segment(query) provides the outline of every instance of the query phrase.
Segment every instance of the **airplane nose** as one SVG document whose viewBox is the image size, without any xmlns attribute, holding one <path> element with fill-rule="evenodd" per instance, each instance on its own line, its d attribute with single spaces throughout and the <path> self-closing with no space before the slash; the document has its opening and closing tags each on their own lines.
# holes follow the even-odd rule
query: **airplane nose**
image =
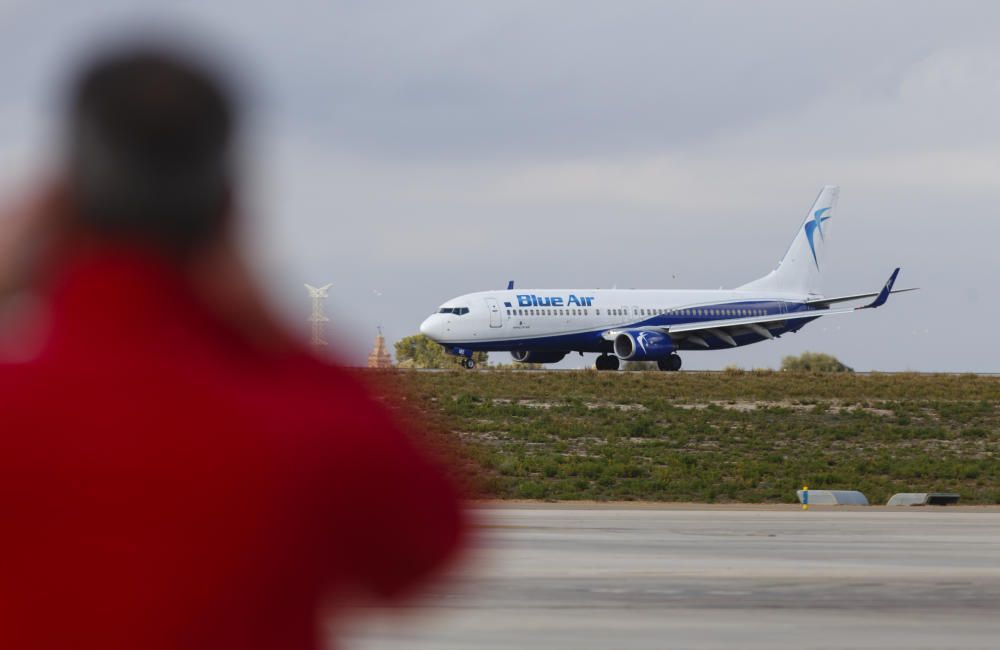
<svg viewBox="0 0 1000 650">
<path fill-rule="evenodd" d="M 421 334 L 436 341 L 439 338 L 440 328 L 436 315 L 432 315 L 424 320 L 421 324 L 419 329 Z"/>
<path fill-rule="evenodd" d="M 422 322 L 420 326 L 420 332 L 435 342 L 443 344 L 450 338 L 450 321 L 448 317 L 443 314 L 436 313 L 431 315 Z"/>
</svg>

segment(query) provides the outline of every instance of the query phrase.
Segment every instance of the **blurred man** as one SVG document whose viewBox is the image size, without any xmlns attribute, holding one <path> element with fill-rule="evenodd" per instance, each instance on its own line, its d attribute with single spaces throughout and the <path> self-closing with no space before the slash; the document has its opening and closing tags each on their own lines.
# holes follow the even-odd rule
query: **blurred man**
<svg viewBox="0 0 1000 650">
<path fill-rule="evenodd" d="M 0 648 L 204 649 L 306 649 L 319 647 L 322 619 L 351 593 L 396 597 L 420 585 L 454 553 L 461 533 L 459 502 L 449 482 L 407 439 L 379 406 L 345 373 L 314 360 L 276 326 L 254 290 L 234 248 L 234 108 L 224 88 L 201 67 L 159 50 L 132 49 L 107 56 L 84 70 L 70 95 L 61 171 L 36 203 L 19 277 L 42 297 L 44 323 L 35 324 L 27 361 L 0 365 Z"/>
</svg>

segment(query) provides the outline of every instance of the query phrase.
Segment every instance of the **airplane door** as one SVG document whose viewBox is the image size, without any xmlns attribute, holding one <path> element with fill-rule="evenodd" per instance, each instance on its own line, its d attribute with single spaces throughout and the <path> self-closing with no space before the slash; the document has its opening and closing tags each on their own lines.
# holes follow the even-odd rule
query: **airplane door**
<svg viewBox="0 0 1000 650">
<path fill-rule="evenodd" d="M 490 322 L 490 328 L 498 328 L 502 327 L 502 319 L 498 301 L 494 298 L 486 298 L 485 301 L 489 310 Z"/>
</svg>

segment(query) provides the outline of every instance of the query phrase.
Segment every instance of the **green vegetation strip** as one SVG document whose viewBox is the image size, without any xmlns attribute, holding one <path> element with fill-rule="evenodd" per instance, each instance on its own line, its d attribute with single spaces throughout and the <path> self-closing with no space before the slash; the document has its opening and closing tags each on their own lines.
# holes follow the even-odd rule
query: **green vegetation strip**
<svg viewBox="0 0 1000 650">
<path fill-rule="evenodd" d="M 1000 378 L 952 375 L 755 372 L 696 373 L 488 372 L 443 371 L 434 373 L 396 372 L 383 374 L 385 394 L 401 390 L 407 404 L 423 413 L 460 461 L 455 465 L 478 495 L 502 498 L 777 503 L 795 501 L 794 491 L 805 483 L 815 489 L 859 489 L 874 503 L 884 503 L 893 492 L 958 491 L 966 504 L 1000 504 Z"/>
</svg>

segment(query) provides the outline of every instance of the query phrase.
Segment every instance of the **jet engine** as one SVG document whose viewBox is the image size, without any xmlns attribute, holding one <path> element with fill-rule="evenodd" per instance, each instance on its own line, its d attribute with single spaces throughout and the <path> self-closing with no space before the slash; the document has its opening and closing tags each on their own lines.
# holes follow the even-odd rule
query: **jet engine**
<svg viewBox="0 0 1000 650">
<path fill-rule="evenodd" d="M 566 356 L 567 352 L 539 351 L 533 351 L 517 350 L 510 352 L 513 360 L 520 363 L 556 363 L 562 360 Z"/>
<path fill-rule="evenodd" d="M 625 330 L 616 335 L 613 342 L 613 351 L 622 361 L 655 361 L 668 358 L 674 352 L 674 346 L 670 337 L 659 332 L 644 330 Z"/>
</svg>

